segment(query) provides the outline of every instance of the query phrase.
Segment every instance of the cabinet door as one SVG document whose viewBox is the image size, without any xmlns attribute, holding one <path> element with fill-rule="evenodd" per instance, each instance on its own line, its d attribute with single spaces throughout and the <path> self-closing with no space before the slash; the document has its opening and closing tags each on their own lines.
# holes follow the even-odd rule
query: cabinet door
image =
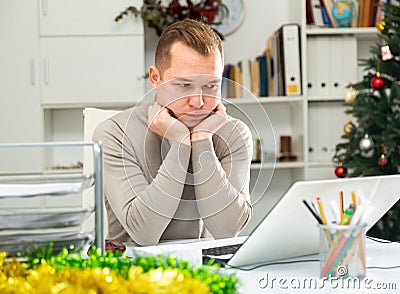
<svg viewBox="0 0 400 294">
<path fill-rule="evenodd" d="M 0 53 L 0 143 L 10 143 L 33 142 L 41 141 L 43 133 L 42 124 L 42 114 L 40 102 L 37 70 L 38 48 L 37 2 L 30 0 L 20 0 L 12 1 L 0 0 L 0 36 L 1 40 Z M 23 150 L 17 149 L 0 149 L 0 173 L 36 172 L 41 170 L 41 150 Z"/>
<path fill-rule="evenodd" d="M 54 104 L 77 105 L 81 106 L 90 105 L 122 105 L 131 104 L 142 97 L 144 89 L 144 42 L 143 37 L 122 37 L 80 37 L 58 38 L 42 38 L 42 52 L 44 72 L 42 94 L 43 103 L 48 106 Z"/>
<path fill-rule="evenodd" d="M 42 36 L 51 35 L 88 35 L 111 34 L 143 34 L 143 23 L 141 17 L 126 17 L 123 21 L 115 22 L 115 17 L 122 11 L 129 6 L 134 6 L 139 9 L 143 2 L 138 0 L 69 0 L 40 0 L 40 33 Z"/>
</svg>

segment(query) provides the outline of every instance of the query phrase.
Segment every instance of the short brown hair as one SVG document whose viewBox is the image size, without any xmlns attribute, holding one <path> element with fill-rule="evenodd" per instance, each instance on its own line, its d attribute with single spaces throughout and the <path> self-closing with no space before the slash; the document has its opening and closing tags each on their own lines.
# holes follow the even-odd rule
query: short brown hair
<svg viewBox="0 0 400 294">
<path fill-rule="evenodd" d="M 222 61 L 224 57 L 222 43 L 221 39 L 216 32 L 207 25 L 199 21 L 188 19 L 184 19 L 184 20 L 176 22 L 167 27 L 162 33 L 158 42 L 155 54 L 155 65 L 161 76 L 164 71 L 170 67 L 171 63 L 171 54 L 170 50 L 173 44 L 180 42 L 189 47 L 195 50 L 199 53 L 205 56 L 210 55 L 218 49 L 221 55 Z"/>
</svg>

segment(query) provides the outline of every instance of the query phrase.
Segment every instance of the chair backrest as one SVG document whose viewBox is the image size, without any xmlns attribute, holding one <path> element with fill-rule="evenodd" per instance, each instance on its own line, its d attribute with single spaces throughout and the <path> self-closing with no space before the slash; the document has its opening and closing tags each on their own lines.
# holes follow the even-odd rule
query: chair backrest
<svg viewBox="0 0 400 294">
<path fill-rule="evenodd" d="M 109 118 L 114 115 L 120 112 L 120 110 L 107 110 L 95 108 L 86 108 L 83 110 L 84 122 L 84 141 L 92 141 L 92 138 L 94 131 L 98 124 Z M 84 174 L 88 174 L 93 172 L 93 156 L 91 150 L 85 148 L 83 156 L 83 170 Z M 83 192 L 82 203 L 83 207 L 94 207 L 94 197 L 89 195 L 93 195 L 93 188 L 87 189 Z M 83 224 L 82 229 L 85 231 L 93 231 L 94 227 L 94 222 L 93 218 L 91 218 Z M 107 214 L 105 212 L 104 217 L 104 235 L 106 236 L 108 232 L 107 218 Z"/>
</svg>

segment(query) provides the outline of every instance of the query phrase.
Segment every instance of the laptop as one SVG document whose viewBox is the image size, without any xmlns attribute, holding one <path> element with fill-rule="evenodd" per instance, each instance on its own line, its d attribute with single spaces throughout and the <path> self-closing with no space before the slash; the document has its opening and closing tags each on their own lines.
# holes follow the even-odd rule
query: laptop
<svg viewBox="0 0 400 294">
<path fill-rule="evenodd" d="M 317 221 L 303 203 L 304 198 L 310 203 L 318 197 L 322 200 L 327 220 L 333 220 L 334 216 L 329 208 L 329 201 L 334 200 L 339 204 L 339 192 L 343 191 L 344 206 L 346 209 L 352 200 L 351 192 L 355 192 L 358 200 L 370 206 L 365 213 L 363 219 L 369 230 L 400 198 L 400 175 L 389 175 L 387 176 L 376 176 L 326 180 L 302 181 L 294 182 L 281 199 L 270 211 L 247 238 L 242 237 L 208 241 L 197 243 L 202 248 L 203 258 L 216 257 L 214 251 L 222 247 L 234 248 L 235 253 L 227 254 L 228 258 L 221 258 L 230 266 L 238 267 L 271 262 L 278 260 L 314 254 L 318 253 L 319 243 L 319 231 L 317 227 Z"/>
</svg>

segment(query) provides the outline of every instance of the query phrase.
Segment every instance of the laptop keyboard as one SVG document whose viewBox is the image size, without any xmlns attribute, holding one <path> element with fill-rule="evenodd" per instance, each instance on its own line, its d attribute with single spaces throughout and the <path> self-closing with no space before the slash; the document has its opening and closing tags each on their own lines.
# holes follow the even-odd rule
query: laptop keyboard
<svg viewBox="0 0 400 294">
<path fill-rule="evenodd" d="M 223 255 L 233 254 L 239 249 L 242 244 L 235 244 L 231 245 L 227 245 L 218 247 L 214 247 L 210 248 L 202 249 L 202 255 L 220 256 Z"/>
</svg>

